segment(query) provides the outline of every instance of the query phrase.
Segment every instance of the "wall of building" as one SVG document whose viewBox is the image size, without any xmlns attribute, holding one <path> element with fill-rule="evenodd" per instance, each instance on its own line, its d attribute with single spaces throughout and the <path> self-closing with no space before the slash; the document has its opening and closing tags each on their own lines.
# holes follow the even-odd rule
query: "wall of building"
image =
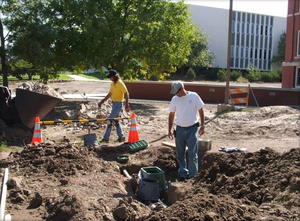
<svg viewBox="0 0 300 221">
<path fill-rule="evenodd" d="M 279 65 L 272 64 L 271 60 L 273 56 L 278 54 L 277 49 L 281 34 L 285 32 L 286 28 L 286 18 L 234 11 L 233 21 L 235 20 L 233 28 L 232 39 L 231 67 L 238 69 L 246 69 L 248 63 L 256 64 L 255 66 L 260 67 L 260 70 L 268 70 L 276 68 Z M 214 62 L 213 67 L 223 68 L 227 68 L 227 55 L 228 33 L 228 26 L 229 10 L 195 5 L 191 5 L 189 9 L 192 14 L 193 22 L 198 25 L 198 27 L 208 34 L 208 39 L 209 43 L 208 47 L 210 51 L 216 55 L 213 61 Z M 251 40 L 253 45 L 252 59 L 250 59 L 251 47 Z M 253 22 L 254 27 L 250 26 Z"/>
<path fill-rule="evenodd" d="M 300 30 L 300 0 L 289 0 L 288 5 L 287 28 L 286 37 L 286 41 L 285 62 L 281 65 L 283 65 L 282 88 L 300 88 L 299 76 L 300 72 L 300 57 L 297 53 L 297 47 L 300 43 L 300 39 L 298 39 L 298 33 Z"/>
<path fill-rule="evenodd" d="M 220 68 L 226 68 L 227 64 L 227 53 L 228 31 L 228 21 L 229 11 L 225 9 L 221 9 L 209 7 L 201 6 L 191 5 L 189 9 L 192 15 L 193 22 L 198 25 L 199 29 L 203 30 L 208 36 L 209 45 L 208 46 L 209 50 L 217 56 L 213 59 L 213 63 L 214 61 L 213 67 Z"/>
</svg>

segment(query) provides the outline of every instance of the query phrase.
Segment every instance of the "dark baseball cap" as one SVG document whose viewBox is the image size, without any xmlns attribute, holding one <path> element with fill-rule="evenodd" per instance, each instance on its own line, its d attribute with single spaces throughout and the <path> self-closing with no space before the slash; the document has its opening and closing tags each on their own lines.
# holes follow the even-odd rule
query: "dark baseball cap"
<svg viewBox="0 0 300 221">
<path fill-rule="evenodd" d="M 110 78 L 116 75 L 117 73 L 117 71 L 113 69 L 111 69 L 110 71 L 109 69 L 109 74 L 105 77 Z"/>
</svg>

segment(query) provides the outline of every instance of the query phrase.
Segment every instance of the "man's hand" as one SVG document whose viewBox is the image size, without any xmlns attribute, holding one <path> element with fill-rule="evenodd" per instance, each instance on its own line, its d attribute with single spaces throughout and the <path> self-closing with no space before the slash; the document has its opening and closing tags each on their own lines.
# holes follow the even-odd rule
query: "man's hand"
<svg viewBox="0 0 300 221">
<path fill-rule="evenodd" d="M 130 110 L 129 104 L 126 104 L 125 107 L 126 112 L 129 112 Z"/>
<path fill-rule="evenodd" d="M 168 135 L 168 136 L 172 141 L 174 138 L 173 133 L 169 130 Z"/>
<path fill-rule="evenodd" d="M 205 133 L 204 128 L 206 127 L 200 127 L 199 131 L 198 132 L 200 136 L 204 134 Z"/>
</svg>

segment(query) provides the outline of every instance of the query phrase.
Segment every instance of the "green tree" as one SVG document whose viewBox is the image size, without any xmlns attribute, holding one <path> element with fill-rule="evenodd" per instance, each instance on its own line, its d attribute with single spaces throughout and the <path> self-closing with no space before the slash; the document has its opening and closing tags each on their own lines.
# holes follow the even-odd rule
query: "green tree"
<svg viewBox="0 0 300 221">
<path fill-rule="evenodd" d="M 99 68 L 103 66 L 117 69 L 125 78 L 132 79 L 143 77 L 147 78 L 152 75 L 156 75 L 158 79 L 163 79 L 171 72 L 187 63 L 193 44 L 202 42 L 201 34 L 193 24 L 187 5 L 182 1 L 175 3 L 164 0 L 102 0 L 88 1 L 66 0 L 33 0 L 29 2 L 18 0 L 11 0 L 6 8 L 7 14 L 11 13 L 15 16 L 7 16 L 6 25 L 12 33 L 9 39 L 11 56 L 17 59 L 22 59 L 33 65 L 33 67 L 44 72 L 43 76 L 56 72 L 62 68 L 72 70 L 83 70 L 92 67 Z M 204 53 L 201 58 L 207 59 Z"/>
<path fill-rule="evenodd" d="M 274 56 L 273 57 L 272 62 L 275 63 L 282 64 L 280 63 L 284 62 L 285 58 L 285 50 L 286 38 L 286 34 L 285 32 L 281 34 L 277 49 L 277 51 L 278 55 Z"/>
<path fill-rule="evenodd" d="M 196 75 L 195 71 L 191 68 L 189 68 L 185 76 L 185 78 L 189 81 L 194 81 L 196 77 Z"/>
<path fill-rule="evenodd" d="M 206 68 L 211 67 L 213 63 L 212 60 L 215 56 L 215 54 L 213 54 L 208 50 L 207 46 L 209 42 L 208 43 L 208 39 L 207 34 L 206 34 L 203 32 L 197 32 L 201 34 L 195 34 L 198 38 L 192 44 L 192 51 L 188 58 L 188 61 L 187 66 L 196 68 L 194 67 Z"/>
</svg>

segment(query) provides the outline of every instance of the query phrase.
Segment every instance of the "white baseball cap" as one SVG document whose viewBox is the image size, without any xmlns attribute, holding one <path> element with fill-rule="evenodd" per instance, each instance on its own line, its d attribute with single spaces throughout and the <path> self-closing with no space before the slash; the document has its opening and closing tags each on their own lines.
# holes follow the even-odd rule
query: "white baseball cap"
<svg viewBox="0 0 300 221">
<path fill-rule="evenodd" d="M 173 82 L 171 87 L 171 91 L 170 94 L 177 94 L 180 89 L 184 87 L 183 83 L 179 81 L 175 81 L 177 82 Z"/>
</svg>

